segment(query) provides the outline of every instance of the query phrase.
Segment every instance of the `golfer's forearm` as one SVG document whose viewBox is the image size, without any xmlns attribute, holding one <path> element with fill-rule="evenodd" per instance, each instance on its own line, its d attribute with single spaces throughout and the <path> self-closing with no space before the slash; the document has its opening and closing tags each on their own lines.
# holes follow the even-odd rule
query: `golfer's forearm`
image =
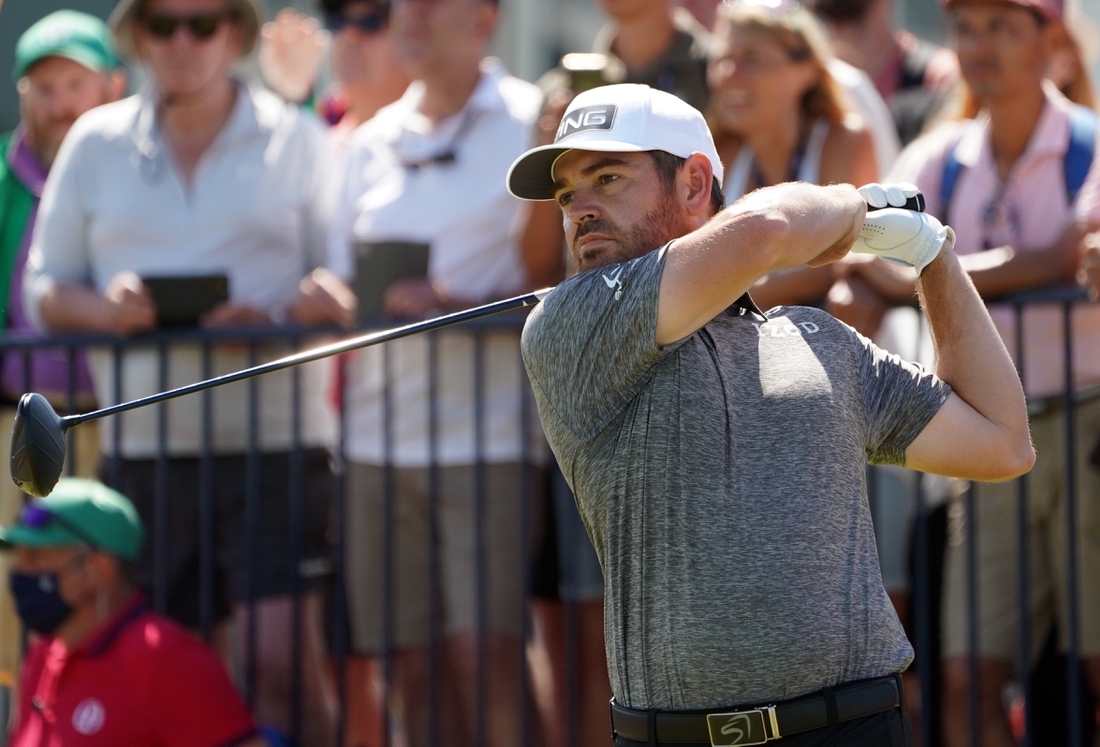
<svg viewBox="0 0 1100 747">
<path fill-rule="evenodd" d="M 820 187 L 799 182 L 792 182 L 757 191 L 737 203 L 773 214 L 772 219 L 781 222 L 783 229 L 781 240 L 765 247 L 770 272 L 799 267 L 833 251 L 838 257 L 847 251 L 858 236 L 866 211 L 865 202 L 851 185 L 837 185 Z"/>
<path fill-rule="evenodd" d="M 945 246 L 937 258 L 924 269 L 918 282 L 921 304 L 927 316 L 936 352 L 936 374 L 951 385 L 956 394 L 982 417 L 998 427 L 1009 444 L 1029 443 L 1025 400 L 1015 367 L 985 307 L 950 246 Z"/>
<path fill-rule="evenodd" d="M 106 298 L 90 287 L 70 282 L 55 282 L 42 295 L 39 308 L 40 317 L 46 331 L 55 333 L 66 332 L 113 332 L 112 311 Z"/>
<path fill-rule="evenodd" d="M 865 211 L 865 204 L 852 187 L 842 186 L 824 188 L 800 183 L 792 183 L 755 191 L 721 213 L 700 229 L 674 242 L 669 250 L 661 282 L 657 337 L 659 344 L 667 344 L 691 334 L 733 302 L 760 278 L 772 272 L 801 266 L 833 250 L 838 257 L 845 253 L 858 234 Z"/>
</svg>

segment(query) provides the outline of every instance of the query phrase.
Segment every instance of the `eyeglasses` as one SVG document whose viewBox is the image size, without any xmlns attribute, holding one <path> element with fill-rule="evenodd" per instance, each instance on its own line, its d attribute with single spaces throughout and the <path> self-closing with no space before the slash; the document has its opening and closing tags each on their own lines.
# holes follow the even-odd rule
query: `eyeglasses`
<svg viewBox="0 0 1100 747">
<path fill-rule="evenodd" d="M 222 22 L 231 16 L 229 12 L 221 13 L 197 14 L 188 16 L 178 16 L 160 13 L 144 16 L 141 20 L 143 26 L 150 35 L 158 39 L 165 40 L 171 39 L 181 26 L 186 28 L 194 39 L 204 41 L 210 39 L 218 30 Z"/>
<path fill-rule="evenodd" d="M 330 13 L 325 15 L 324 27 L 334 35 L 350 25 L 365 34 L 372 35 L 385 29 L 388 23 L 388 14 L 380 12 L 359 16 L 348 16 L 341 13 Z"/>
<path fill-rule="evenodd" d="M 93 548 L 98 548 L 98 543 L 90 538 L 87 534 L 71 523 L 54 513 L 44 506 L 37 502 L 32 502 L 23 507 L 18 518 L 18 524 L 33 529 L 42 529 L 53 523 L 57 523 L 65 529 Z"/>
</svg>

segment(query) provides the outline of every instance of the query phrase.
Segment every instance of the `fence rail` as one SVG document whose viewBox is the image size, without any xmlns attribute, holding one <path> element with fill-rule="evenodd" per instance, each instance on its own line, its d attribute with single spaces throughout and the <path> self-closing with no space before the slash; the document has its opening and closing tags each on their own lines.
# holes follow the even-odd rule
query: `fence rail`
<svg viewBox="0 0 1100 747">
<path fill-rule="evenodd" d="M 369 654 L 386 708 L 377 711 L 379 743 L 418 741 L 390 722 L 403 709 L 426 713 L 426 743 L 439 744 L 449 729 L 443 671 L 452 664 L 448 642 L 455 636 L 448 604 L 473 608 L 473 670 L 468 694 L 471 745 L 496 744 L 501 719 L 496 698 L 497 629 L 512 629 L 520 642 L 531 641 L 535 627 L 529 603 L 537 589 L 532 568 L 549 541 L 546 528 L 554 524 L 541 442 L 517 347 L 523 314 L 513 314 L 427 334 L 416 349 L 383 346 L 367 360 L 332 359 L 330 375 L 334 426 L 330 443 L 335 485 L 325 551 L 332 568 L 323 585 L 301 570 L 310 553 L 309 512 L 315 496 L 307 474 L 309 402 L 302 371 L 291 368 L 285 525 L 287 530 L 285 568 L 291 616 L 283 647 L 290 660 L 282 728 L 299 744 L 310 744 L 307 635 L 314 611 L 307 600 L 323 589 L 328 681 L 338 693 L 334 740 L 349 744 L 348 715 L 357 723 L 372 716 L 360 700 L 349 702 L 348 656 Z M 1017 596 L 1015 661 L 1019 716 L 1013 723 L 1020 745 L 1086 747 L 1096 730 L 1095 699 L 1082 668 L 1081 600 L 1100 595 L 1100 580 L 1079 565 L 1082 506 L 1096 512 L 1100 496 L 1083 490 L 1078 457 L 1092 444 L 1081 443 L 1076 421 L 1089 400 L 1074 391 L 1073 367 L 1064 366 L 1063 393 L 1032 404 L 1061 412 L 1064 547 L 1054 548 L 1065 567 L 1065 610 L 1055 612 L 1065 643 L 1062 718 L 1037 713 L 1037 686 L 1036 635 L 1027 606 L 1036 581 L 1030 570 L 1038 552 L 1031 537 L 1037 477 L 1020 478 L 1015 486 Z M 210 642 L 219 645 L 221 557 L 232 543 L 244 544 L 245 592 L 235 600 L 248 611 L 235 623 L 244 643 L 234 673 L 249 704 L 263 702 L 268 649 L 260 643 L 265 539 L 270 512 L 264 497 L 262 403 L 262 378 L 244 383 L 247 419 L 244 449 L 236 451 L 244 504 L 242 532 L 229 543 L 219 522 L 219 481 L 224 478 L 213 392 L 198 393 L 201 427 L 200 448 L 186 455 L 198 461 L 197 516 L 198 608 L 194 628 Z M 3 382 L 7 394 L 36 390 L 31 359 L 44 348 L 65 353 L 65 392 L 55 392 L 55 406 L 75 413 L 89 406 L 76 381 L 81 356 L 93 349 L 110 356 L 114 402 L 130 397 L 123 386 L 129 355 L 138 350 L 156 350 L 158 384 L 169 388 L 171 352 L 187 345 L 200 351 L 202 379 L 214 374 L 217 354 L 229 346 L 254 366 L 276 347 L 298 349 L 344 333 L 340 330 L 275 327 L 245 330 L 174 330 L 124 339 L 103 335 L 62 335 L 45 339 L 10 335 L 0 338 L 0 357 L 23 359 L 24 380 Z M 940 660 L 942 536 L 925 477 L 912 473 L 906 489 L 914 509 L 905 524 L 912 566 L 908 627 L 916 652 L 916 700 L 912 712 L 922 747 L 986 744 L 980 718 L 968 718 L 961 739 L 956 724 L 945 724 Z M 349 524 L 349 474 L 357 461 L 370 462 L 370 430 L 348 412 L 365 406 L 378 416 L 373 428 L 380 443 L 381 646 L 355 650 L 356 588 L 349 588 L 347 564 L 360 548 Z M 409 469 L 424 469 L 427 604 L 424 704 L 398 703 L 393 696 L 405 675 L 402 643 L 409 631 L 396 607 L 406 597 L 402 536 Z M 154 550 L 151 601 L 157 611 L 171 610 L 174 532 L 170 510 L 174 427 L 168 403 L 155 404 L 152 515 L 144 517 Z M 967 710 L 972 717 L 981 709 L 980 521 L 984 485 L 970 485 L 951 501 L 961 512 L 965 541 Z M 518 622 L 497 620 L 494 553 L 503 544 L 496 530 L 496 463 L 520 463 L 514 531 L 520 546 L 513 584 L 522 597 Z M 470 465 L 472 600 L 447 600 L 453 556 L 448 525 L 454 465 Z M 998 300 L 1013 311 L 1020 361 L 1027 353 L 1023 317 L 1027 309 L 1043 303 L 1062 309 L 1063 363 L 1100 340 L 1075 340 L 1071 312 L 1086 299 L 1080 291 L 1058 288 Z M 521 649 L 510 677 L 515 688 L 512 744 L 542 744 L 549 711 L 535 707 L 534 682 L 540 678 Z M 101 475 L 118 486 L 124 471 L 125 427 L 109 427 Z M 878 468 L 868 468 L 872 512 L 890 509 Z M 577 681 L 579 646 L 575 629 L 565 636 L 567 684 Z M 579 707 L 567 696 L 565 742 L 579 743 Z M 469 432 L 469 455 L 456 457 L 455 434 L 461 426 Z M 555 550 L 571 557 L 587 548 L 556 543 Z M 84 470 L 70 447 L 68 473 Z M 360 381 L 373 376 L 375 390 L 365 394 Z M 568 599 L 569 619 L 576 623 L 575 603 Z M 423 382 L 407 373 L 420 366 Z M 517 382 L 510 399 L 504 382 Z"/>
</svg>

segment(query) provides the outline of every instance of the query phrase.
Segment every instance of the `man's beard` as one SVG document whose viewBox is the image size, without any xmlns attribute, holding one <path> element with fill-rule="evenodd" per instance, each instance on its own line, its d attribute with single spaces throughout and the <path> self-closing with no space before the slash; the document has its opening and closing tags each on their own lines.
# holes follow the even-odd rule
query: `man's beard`
<svg viewBox="0 0 1100 747">
<path fill-rule="evenodd" d="M 571 254 L 579 272 L 627 261 L 644 255 L 693 230 L 684 214 L 677 210 L 671 195 L 663 194 L 654 210 L 647 213 L 642 221 L 624 228 L 604 219 L 594 219 L 580 226 L 573 238 Z M 578 241 L 584 236 L 594 233 L 616 241 L 616 247 L 587 260 L 580 256 Z"/>
<path fill-rule="evenodd" d="M 75 117 L 61 120 L 53 118 L 43 121 L 35 121 L 33 117 L 24 120 L 28 138 L 34 152 L 44 167 L 49 168 L 54 160 L 65 136 L 75 121 Z"/>
</svg>

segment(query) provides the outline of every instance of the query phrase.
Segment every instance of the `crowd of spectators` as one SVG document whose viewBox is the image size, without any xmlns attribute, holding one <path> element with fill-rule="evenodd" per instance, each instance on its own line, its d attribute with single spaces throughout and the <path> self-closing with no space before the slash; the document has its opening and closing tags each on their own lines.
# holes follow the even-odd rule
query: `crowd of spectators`
<svg viewBox="0 0 1100 747">
<path fill-rule="evenodd" d="M 88 333 L 134 339 L 135 345 L 7 352 L 1 359 L 4 413 L 25 390 L 45 392 L 60 413 L 127 400 L 276 358 L 337 328 L 430 317 L 553 284 L 571 273 L 557 204 L 519 202 L 504 185 L 508 165 L 529 146 L 553 142 L 566 106 L 582 89 L 613 82 L 640 82 L 673 93 L 705 113 L 725 168 L 726 200 L 781 182 L 911 181 L 923 191 L 928 210 L 957 231 L 956 249 L 1022 373 L 1039 463 L 1027 481 L 1027 527 L 1019 528 L 1016 484 L 976 486 L 978 513 L 965 510 L 965 485 L 928 483 L 940 500 L 913 506 L 911 472 L 876 471 L 882 578 L 911 637 L 918 617 L 903 565 L 918 541 L 942 587 L 942 666 L 929 669 L 935 704 L 908 693 L 909 712 L 944 711 L 929 739 L 951 747 L 969 742 L 968 691 L 976 685 L 984 743 L 1007 747 L 1020 735 L 1004 687 L 1018 679 L 1019 625 L 1026 609 L 1032 647 L 1028 668 L 1036 667 L 1051 634 L 1064 653 L 1074 628 L 1087 691 L 1100 695 L 1100 306 L 1076 302 L 1064 328 L 1061 301 L 1030 304 L 1018 315 L 1002 296 L 1074 285 L 1100 297 L 1100 166 L 1095 92 L 1087 73 L 1097 34 L 1072 0 L 944 0 L 951 42 L 940 48 L 898 27 L 890 0 L 693 0 L 598 0 L 609 20 L 589 52 L 567 55 L 534 85 L 512 76 L 486 52 L 500 13 L 496 0 L 318 0 L 315 18 L 286 9 L 265 25 L 258 0 L 121 0 L 107 23 L 73 10 L 47 15 L 20 38 L 13 64 L 22 122 L 0 140 L 0 317 L 9 336 Z M 47 671 L 81 667 L 85 681 L 112 676 L 111 657 L 171 668 L 191 656 L 185 678 L 224 696 L 232 676 L 248 704 L 229 693 L 189 744 L 256 744 L 253 716 L 270 741 L 293 734 L 301 745 L 334 745 L 340 722 L 347 747 L 432 744 L 521 744 L 528 696 L 547 747 L 605 744 L 609 733 L 601 571 L 568 488 L 538 428 L 513 326 L 461 330 L 401 341 L 131 413 L 74 433 L 75 472 L 109 482 L 67 481 L 61 498 L 29 512 L 11 486 L 0 490 L 12 578 L 59 578 L 67 615 L 28 649 L 12 723 L 15 745 L 68 744 L 55 721 L 84 735 L 109 731 L 116 703 L 49 692 L 49 709 L 37 702 Z M 864 255 L 764 278 L 751 291 L 760 305 L 818 304 L 892 351 L 914 358 L 922 346 L 913 272 Z M 219 341 L 175 340 L 162 351 L 148 335 L 168 326 L 154 280 L 201 277 L 223 289 L 192 321 Z M 21 646 L 13 604 L 0 602 L 0 685 L 13 687 Z M 967 557 L 977 553 L 978 683 L 971 683 Z M 1076 621 L 1068 620 L 1067 511 L 1077 512 Z M 1029 600 L 1019 600 L 1019 536 L 1029 540 Z M 1073 400 L 1074 480 L 1067 480 L 1067 400 Z M 255 53 L 265 86 L 244 80 L 237 63 Z M 143 69 L 147 83 L 127 98 L 125 64 Z M 47 543 L 36 534 L 51 516 L 61 529 Z M 1065 364 L 1063 329 L 1072 329 L 1074 359 Z M 933 646 L 940 647 L 941 616 L 930 616 Z M 288 335 L 241 341 L 280 326 Z M 142 588 L 165 617 L 144 611 Z M 205 633 L 213 654 L 185 632 Z"/>
</svg>

